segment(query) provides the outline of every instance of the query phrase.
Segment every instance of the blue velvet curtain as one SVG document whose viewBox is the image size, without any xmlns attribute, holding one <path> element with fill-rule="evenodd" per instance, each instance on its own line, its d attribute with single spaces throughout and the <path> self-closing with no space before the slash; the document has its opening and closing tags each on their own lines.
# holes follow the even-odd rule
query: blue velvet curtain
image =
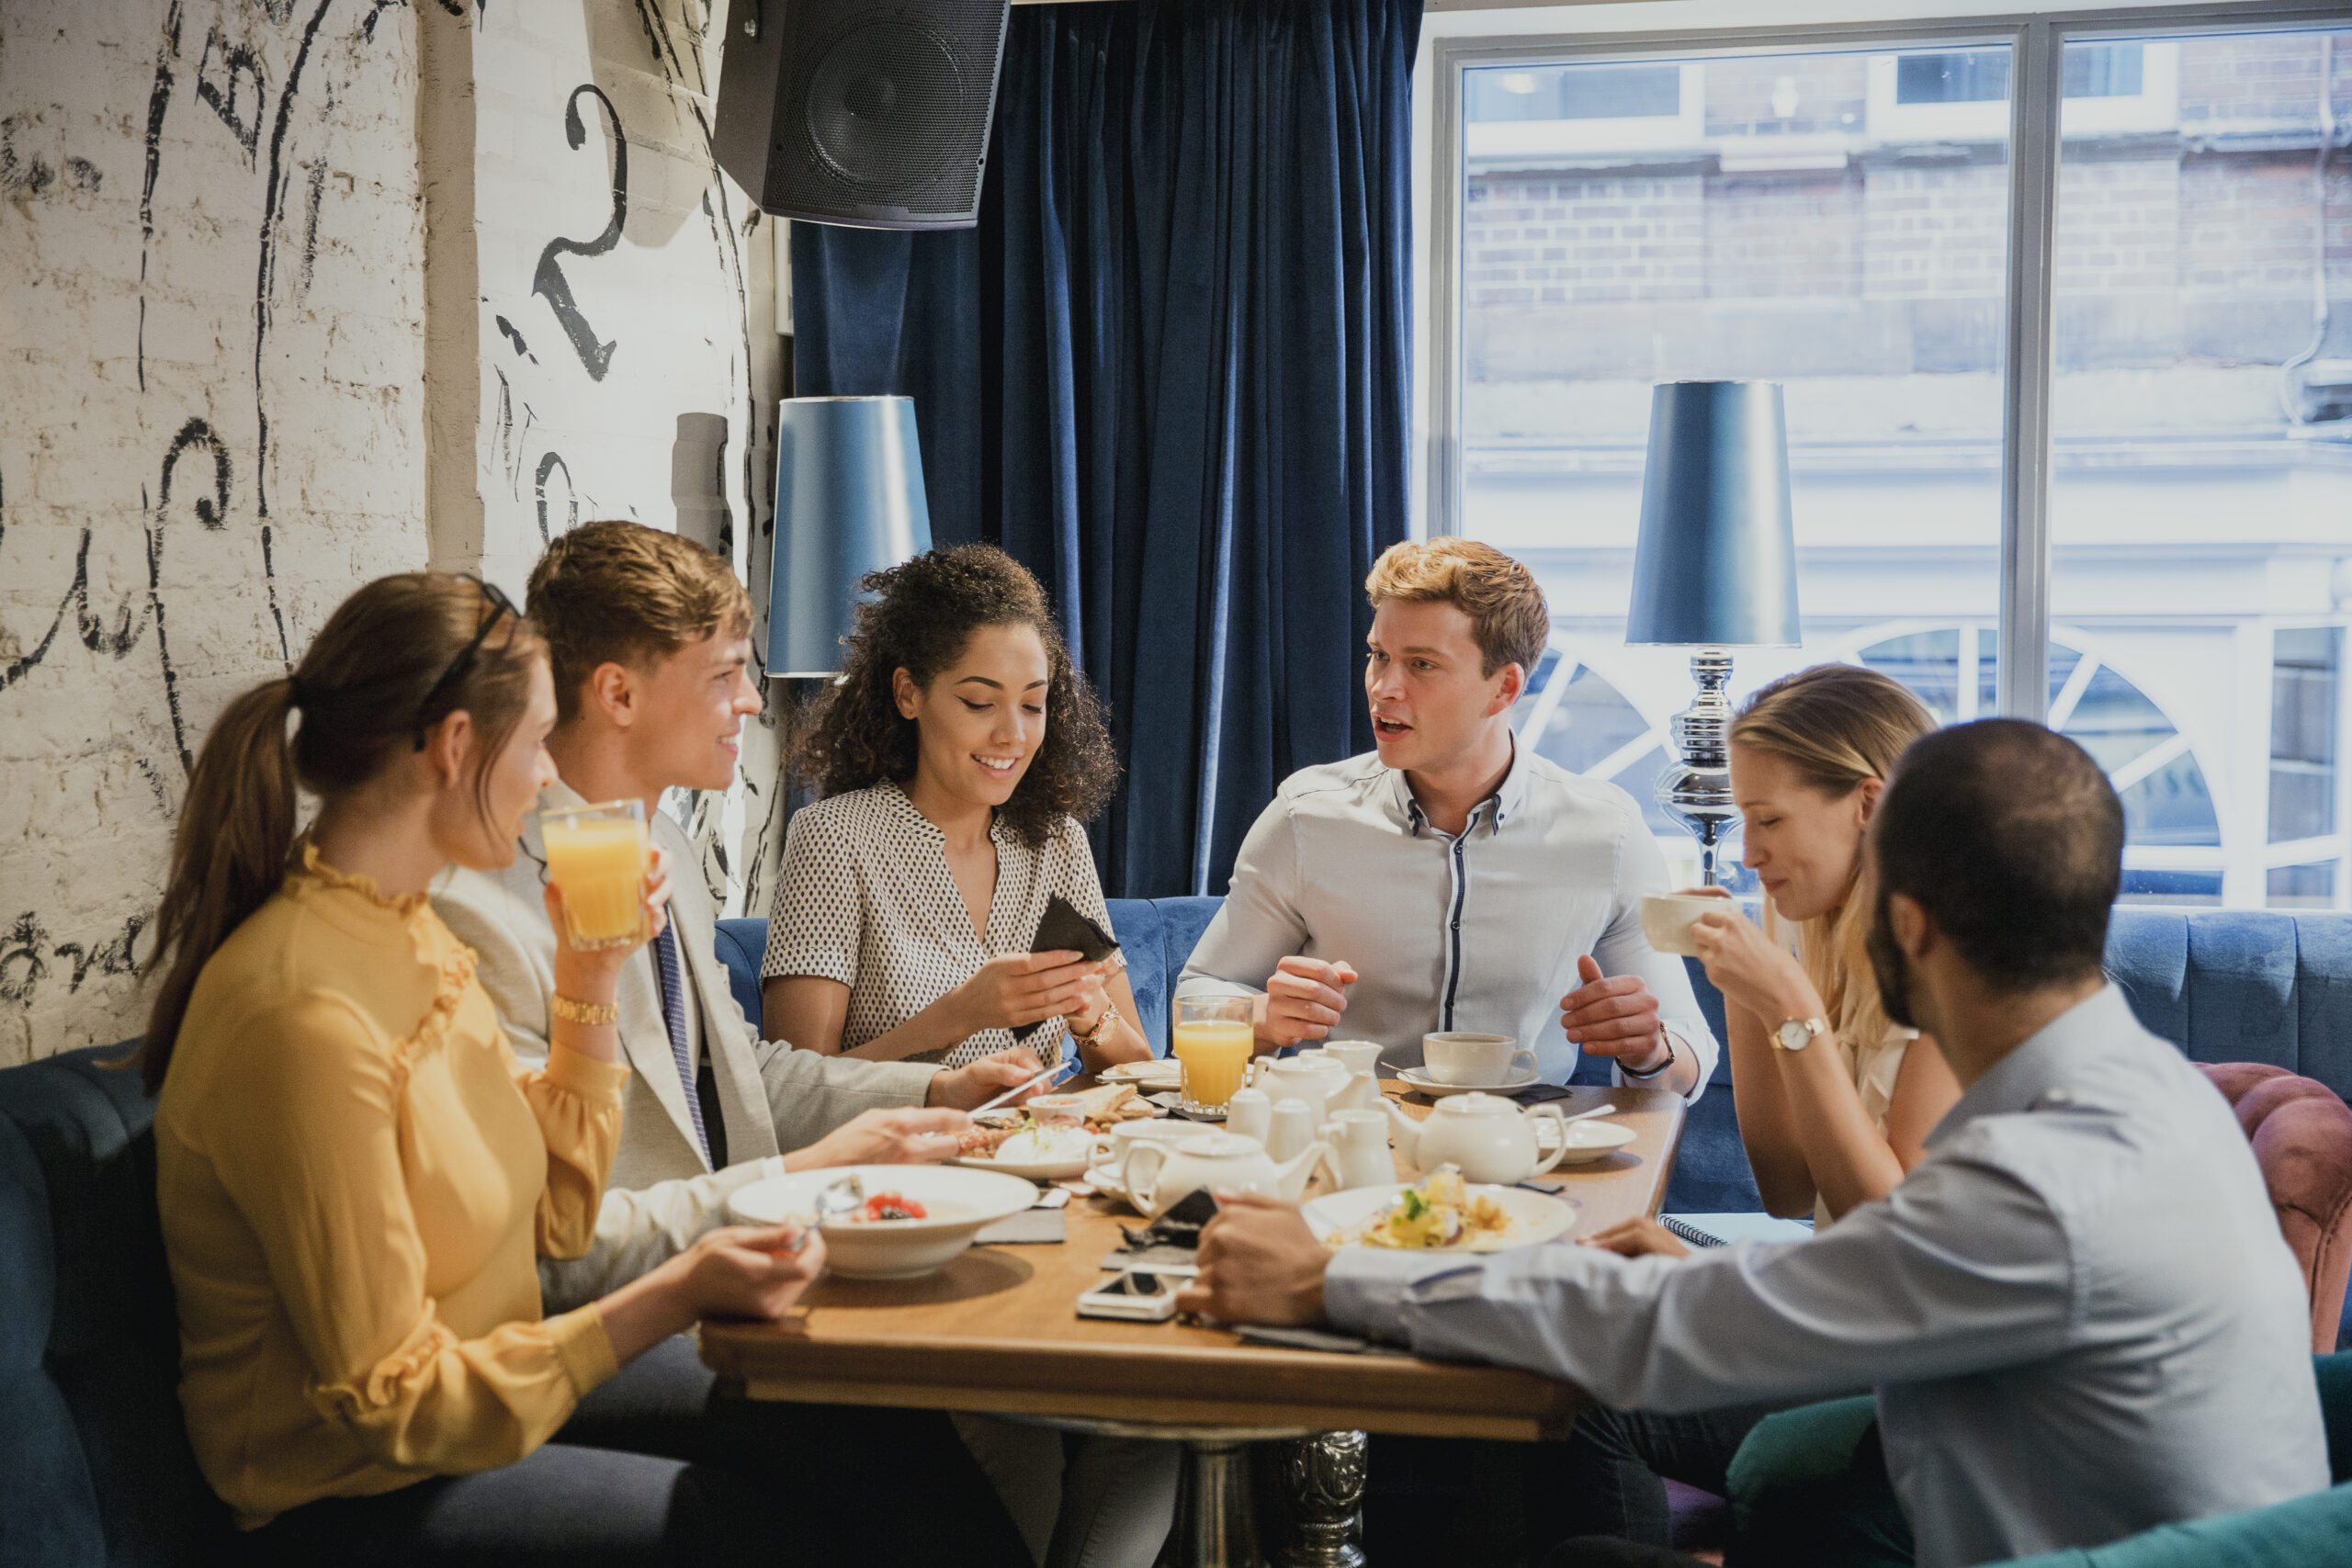
<svg viewBox="0 0 2352 1568">
<path fill-rule="evenodd" d="M 1053 596 L 1074 654 L 1109 704 L 1124 781 L 1094 841 L 1112 897 L 1223 892 L 1238 840 L 1286 773 L 1371 747 L 1361 687 L 1364 578 L 1376 553 L 1405 536 L 1409 392 L 1409 71 L 1417 43 L 1420 0 L 1135 0 L 1016 8 L 1008 39 L 978 228 L 918 237 L 797 223 L 792 231 L 798 394 L 900 392 L 915 398 L 935 538 L 996 541 L 1034 570 Z"/>
</svg>

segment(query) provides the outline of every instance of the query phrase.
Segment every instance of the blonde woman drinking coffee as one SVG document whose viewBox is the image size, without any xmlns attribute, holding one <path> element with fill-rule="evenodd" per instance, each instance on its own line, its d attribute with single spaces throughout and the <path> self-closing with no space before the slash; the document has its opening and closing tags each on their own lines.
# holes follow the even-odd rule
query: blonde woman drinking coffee
<svg viewBox="0 0 2352 1568">
<path fill-rule="evenodd" d="M 1887 1194 L 1924 1156 L 1923 1139 L 1959 1099 L 1961 1087 L 1932 1042 L 1888 1021 L 1864 946 L 1875 896 L 1862 839 L 1896 759 L 1936 724 L 1919 702 L 1894 680 L 1860 667 L 1825 664 L 1763 686 L 1736 716 L 1729 734 L 1732 793 L 1744 818 L 1743 863 L 1756 873 L 1767 897 L 1760 925 L 1731 904 L 1701 916 L 1690 929 L 1702 962 L 1724 999 L 1735 1100 L 1742 1140 L 1766 1208 L 1783 1218 L 1811 1214 L 1818 1227 Z M 1567 1506 L 1544 1522 L 1552 1539 L 1601 1534 L 1667 1545 L 1669 1517 L 1661 1475 L 1721 1494 L 1731 1455 L 1769 1406 L 1743 1406 L 1681 1416 L 1599 1409 L 1581 1419 L 1565 1451 L 1569 1474 L 1556 1479 Z M 1687 1250 L 1653 1220 L 1626 1221 L 1587 1242 L 1628 1256 Z"/>
<path fill-rule="evenodd" d="M 1905 748 L 1935 726 L 1917 699 L 1893 679 L 1860 667 L 1826 664 L 1761 688 L 1736 719 L 1731 732 L 1731 781 L 1744 821 L 1744 863 L 1755 871 L 1767 897 L 1762 926 L 1728 908 L 1701 916 L 1691 931 L 1710 979 L 1724 996 L 1732 1046 L 1734 1092 L 1743 1142 L 1767 1210 L 1783 1217 L 1811 1214 L 1819 1225 L 1885 1195 L 1923 1156 L 1923 1139 L 1959 1097 L 1959 1086 L 1939 1053 L 1886 1018 L 1863 945 L 1873 897 L 1861 839 L 1887 775 Z"/>
</svg>

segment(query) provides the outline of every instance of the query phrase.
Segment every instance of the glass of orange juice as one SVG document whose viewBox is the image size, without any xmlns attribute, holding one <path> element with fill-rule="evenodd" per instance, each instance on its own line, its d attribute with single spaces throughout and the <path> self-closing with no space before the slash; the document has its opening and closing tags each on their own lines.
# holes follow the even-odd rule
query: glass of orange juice
<svg viewBox="0 0 2352 1568">
<path fill-rule="evenodd" d="M 1182 1069 L 1181 1109 L 1190 1112 L 1221 1111 L 1242 1083 L 1254 1051 L 1250 998 L 1244 997 L 1205 997 L 1177 999 L 1172 1050 Z"/>
<path fill-rule="evenodd" d="M 649 858 L 649 839 L 642 801 L 628 800 L 541 810 L 539 816 L 550 879 L 562 895 L 567 941 L 576 952 L 633 946 L 648 942 L 651 933 L 645 908 L 645 882 Z"/>
</svg>

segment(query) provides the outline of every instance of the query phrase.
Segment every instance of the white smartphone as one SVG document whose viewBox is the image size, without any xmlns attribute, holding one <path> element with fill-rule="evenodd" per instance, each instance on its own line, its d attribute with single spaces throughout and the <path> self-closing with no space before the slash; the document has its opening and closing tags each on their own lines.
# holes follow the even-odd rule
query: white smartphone
<svg viewBox="0 0 2352 1568">
<path fill-rule="evenodd" d="M 1077 1299 L 1076 1311 L 1080 1316 L 1149 1322 L 1165 1321 L 1175 1316 L 1177 1280 L 1148 1272 L 1125 1271 L 1115 1276 L 1109 1283 L 1083 1292 Z"/>
</svg>

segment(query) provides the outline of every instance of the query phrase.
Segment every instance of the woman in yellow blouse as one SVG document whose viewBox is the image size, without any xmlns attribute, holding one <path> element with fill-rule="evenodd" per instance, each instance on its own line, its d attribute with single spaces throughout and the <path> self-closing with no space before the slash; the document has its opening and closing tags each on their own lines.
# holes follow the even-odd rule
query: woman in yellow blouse
<svg viewBox="0 0 2352 1568">
<path fill-rule="evenodd" d="M 240 695 L 216 723 L 192 776 L 158 924 L 164 966 L 141 1064 L 158 1103 L 159 1201 L 183 1337 L 183 1404 L 198 1462 L 264 1560 L 657 1562 L 793 1555 L 772 1509 L 791 1433 L 720 1432 L 718 1420 L 676 1419 L 708 1386 L 689 1373 L 678 1396 L 676 1336 L 705 1315 L 777 1316 L 822 1269 L 822 1241 L 793 1228 L 720 1230 L 600 1303 L 543 1319 L 535 1261 L 586 1250 L 618 1131 L 623 1081 L 611 1004 L 622 952 L 560 953 L 555 978 L 560 1014 L 544 1071 L 519 1068 L 464 948 L 430 911 L 426 886 L 448 862 L 493 869 L 512 859 L 523 816 L 555 773 L 542 744 L 557 712 L 541 642 L 501 594 L 467 578 L 415 573 L 370 582 L 337 609 L 295 673 Z M 311 831 L 296 839 L 297 784 L 320 798 Z M 598 1422 L 593 1405 L 608 1382 L 625 1396 Z M 635 1386 L 619 1368 L 660 1347 Z M 549 1442 L 571 1425 L 599 1446 Z M 666 891 L 656 870 L 648 899 L 657 919 Z"/>
</svg>

